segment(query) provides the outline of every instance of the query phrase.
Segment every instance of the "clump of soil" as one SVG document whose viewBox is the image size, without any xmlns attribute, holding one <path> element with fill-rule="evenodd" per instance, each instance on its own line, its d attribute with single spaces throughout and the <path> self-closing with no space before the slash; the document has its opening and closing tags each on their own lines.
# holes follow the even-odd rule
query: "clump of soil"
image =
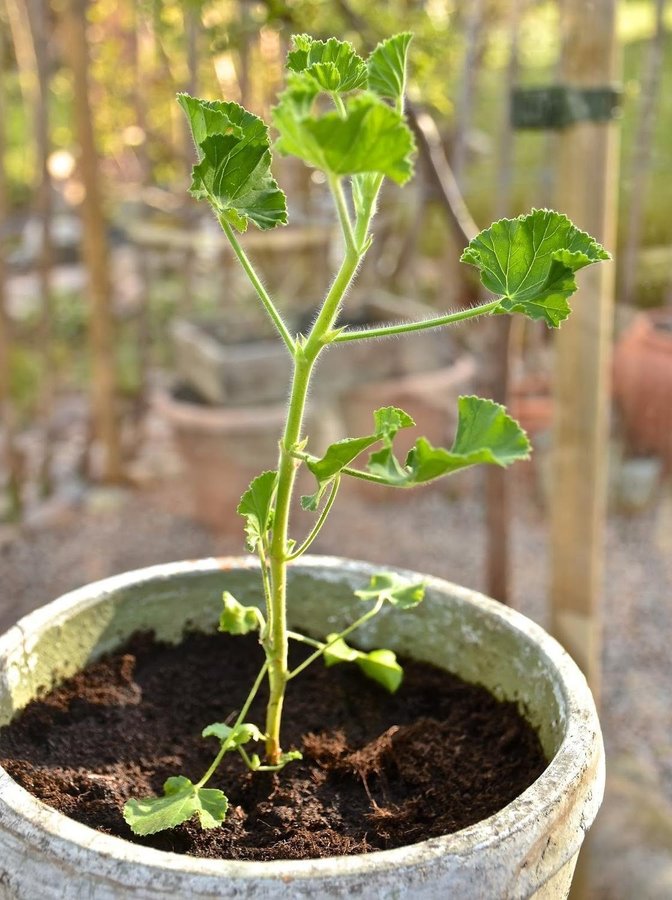
<svg viewBox="0 0 672 900">
<path fill-rule="evenodd" d="M 300 748 L 305 756 L 278 774 L 247 772 L 238 754 L 229 754 L 208 787 L 220 787 L 230 799 L 229 816 L 221 827 L 203 832 L 194 821 L 148 838 L 135 838 L 121 816 L 126 799 L 160 793 L 165 778 L 179 773 L 197 781 L 215 757 L 217 741 L 199 737 L 204 725 L 228 719 L 241 706 L 261 664 L 261 651 L 254 638 L 191 634 L 177 647 L 156 643 L 151 635 L 136 635 L 122 650 L 97 662 L 44 697 L 31 703 L 10 725 L 0 729 L 0 762 L 23 787 L 51 806 L 92 828 L 161 849 L 203 857 L 257 860 L 316 858 L 394 848 L 458 830 L 493 814 L 515 798 L 539 776 L 547 765 L 536 734 L 518 713 L 514 704 L 498 702 L 485 690 L 428 665 L 405 660 L 405 681 L 394 696 L 346 664 L 328 670 L 318 662 L 290 684 L 284 724 L 284 749 Z M 247 719 L 263 726 L 264 697 L 259 697 Z"/>
</svg>

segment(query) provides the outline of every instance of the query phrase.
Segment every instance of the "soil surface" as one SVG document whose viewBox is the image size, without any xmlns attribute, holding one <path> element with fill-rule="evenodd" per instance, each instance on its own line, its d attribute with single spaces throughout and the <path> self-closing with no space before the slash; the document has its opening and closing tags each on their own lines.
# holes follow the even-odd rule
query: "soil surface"
<svg viewBox="0 0 672 900">
<path fill-rule="evenodd" d="M 182 773 L 197 782 L 218 750 L 216 740 L 199 737 L 204 725 L 228 719 L 242 704 L 259 668 L 261 652 L 255 638 L 192 634 L 178 647 L 156 644 L 150 635 L 136 635 L 123 650 L 94 664 L 45 697 L 32 703 L 12 724 L 0 730 L 0 763 L 28 790 L 72 818 L 97 829 L 155 847 L 202 857 L 264 860 L 314 858 L 393 848 L 458 830 L 491 815 L 523 792 L 547 767 L 537 736 L 511 703 L 500 703 L 481 687 L 470 685 L 432 666 L 406 661 L 404 683 L 394 696 L 347 664 L 328 669 L 318 662 L 293 682 L 284 724 L 284 748 L 300 748 L 305 758 L 288 765 L 282 773 L 248 773 L 237 753 L 228 754 L 209 786 L 223 789 L 230 801 L 229 814 L 223 826 L 203 832 L 195 821 L 149 838 L 133 838 L 121 814 L 126 799 L 160 793 L 165 778 Z M 263 724 L 264 697 L 259 697 L 247 720 Z"/>
</svg>

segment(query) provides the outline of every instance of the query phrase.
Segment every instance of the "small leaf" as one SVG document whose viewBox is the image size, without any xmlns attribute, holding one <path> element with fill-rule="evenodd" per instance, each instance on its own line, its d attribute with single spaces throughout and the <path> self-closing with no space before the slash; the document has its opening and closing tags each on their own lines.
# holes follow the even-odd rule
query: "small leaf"
<svg viewBox="0 0 672 900">
<path fill-rule="evenodd" d="M 202 142 L 203 160 L 193 167 L 191 193 L 197 199 L 208 199 L 216 213 L 239 231 L 244 233 L 250 220 L 261 230 L 268 230 L 287 222 L 286 198 L 270 172 L 271 158 L 270 149 L 264 144 L 254 144 L 230 135 L 213 135 Z"/>
<path fill-rule="evenodd" d="M 276 145 L 279 152 L 296 156 L 313 166 L 335 176 L 342 176 L 365 172 L 378 172 L 401 184 L 406 183 L 414 173 L 411 156 L 415 148 L 413 135 L 400 114 L 372 94 L 365 93 L 345 100 L 346 117 L 337 112 L 330 112 L 318 117 L 308 114 L 306 88 L 295 81 L 280 96 L 280 101 L 273 111 L 273 121 L 281 136 Z"/>
<path fill-rule="evenodd" d="M 516 461 L 529 458 L 530 446 L 527 436 L 515 420 L 508 415 L 504 407 L 492 401 L 472 396 L 462 396 L 458 402 L 458 429 L 451 449 L 435 448 L 424 438 L 419 438 L 409 453 L 403 466 L 398 462 L 390 447 L 371 455 L 367 467 L 370 473 L 384 479 L 387 484 L 400 487 L 407 487 L 427 482 L 477 464 L 493 464 L 505 467 Z"/>
<path fill-rule="evenodd" d="M 258 118 L 235 103 L 201 100 L 182 93 L 177 99 L 188 117 L 200 161 L 193 167 L 191 193 L 197 199 L 207 199 L 218 216 L 240 231 L 245 231 L 250 220 L 264 231 L 287 222 L 286 197 L 271 174 L 270 140 L 267 126 Z"/>
<path fill-rule="evenodd" d="M 567 299 L 577 290 L 574 272 L 598 261 L 610 259 L 609 253 L 588 234 L 576 228 L 566 216 L 550 210 L 534 210 L 529 214 L 513 219 L 501 219 L 470 241 L 460 260 L 477 267 L 480 271 L 482 283 L 491 291 L 503 297 L 497 312 L 507 313 L 520 312 L 532 319 L 543 319 L 549 327 L 557 327 L 571 312 Z"/>
<path fill-rule="evenodd" d="M 223 743 L 226 742 L 229 748 L 234 749 L 253 741 L 263 741 L 266 737 L 256 725 L 249 723 L 242 723 L 235 728 L 222 723 L 213 723 L 202 730 L 202 737 L 215 737 Z"/>
<path fill-rule="evenodd" d="M 236 511 L 246 519 L 245 529 L 247 538 L 246 543 L 249 550 L 255 551 L 258 543 L 268 530 L 271 523 L 272 502 L 277 480 L 277 471 L 265 471 L 255 478 L 243 495 Z"/>
<path fill-rule="evenodd" d="M 378 44 L 367 61 L 369 90 L 382 97 L 389 98 L 399 102 L 405 93 L 406 77 L 406 68 L 408 49 L 413 36 L 410 32 L 397 34 Z"/>
<path fill-rule="evenodd" d="M 177 97 L 178 102 L 187 116 L 199 159 L 203 156 L 201 145 L 206 138 L 215 135 L 232 134 L 240 138 L 245 134 L 251 141 L 260 143 L 269 142 L 268 129 L 262 120 L 235 102 L 223 101 L 208 101 L 192 97 L 185 93 L 179 93 Z"/>
<path fill-rule="evenodd" d="M 301 505 L 305 510 L 316 511 L 325 491 L 334 477 L 353 461 L 365 450 L 373 444 L 383 440 L 389 446 L 399 429 L 415 426 L 414 420 L 402 410 L 391 406 L 378 409 L 374 413 L 374 430 L 372 434 L 357 438 L 347 438 L 331 444 L 320 459 L 307 462 L 307 466 L 317 479 L 318 488 L 315 494 L 301 497 Z"/>
<path fill-rule="evenodd" d="M 355 591 L 355 595 L 361 599 L 367 601 L 372 600 L 377 601 L 381 599 L 400 609 L 408 609 L 417 606 L 424 598 L 425 582 L 412 582 L 393 573 L 386 572 L 372 575 L 368 588 Z"/>
<path fill-rule="evenodd" d="M 343 439 L 329 445 L 323 457 L 316 461 L 308 461 L 307 466 L 319 482 L 326 481 L 334 476 L 350 463 L 366 449 L 381 439 L 377 433 L 363 437 Z"/>
<path fill-rule="evenodd" d="M 384 479 L 388 485 L 406 486 L 409 478 L 409 474 L 408 470 L 404 468 L 396 457 L 391 446 L 387 446 L 379 451 L 371 454 L 366 469 L 372 474 Z"/>
<path fill-rule="evenodd" d="M 144 798 L 139 800 L 131 799 L 124 806 L 124 819 L 136 835 L 147 835 L 175 827 L 196 815 L 202 828 L 209 829 L 217 826 L 224 821 L 228 808 L 228 800 L 221 790 L 198 788 L 188 779 L 182 776 L 174 776 L 167 779 L 164 785 L 164 796 Z"/>
<path fill-rule="evenodd" d="M 319 89 L 329 92 L 346 92 L 367 86 L 367 69 L 364 60 L 357 55 L 352 44 L 332 38 L 327 41 L 315 40 L 308 35 L 302 34 L 293 36 L 293 48 L 288 55 L 286 68 L 297 73 L 304 73 L 314 80 Z"/>
<path fill-rule="evenodd" d="M 220 789 L 201 788 L 197 789 L 197 798 L 199 802 L 199 807 L 196 812 L 201 828 L 205 830 L 214 828 L 218 826 L 225 820 L 228 809 L 228 799 Z"/>
<path fill-rule="evenodd" d="M 394 652 L 386 649 L 380 649 L 364 654 L 357 660 L 357 664 L 366 676 L 379 683 L 391 693 L 396 692 L 403 679 L 403 670 L 397 661 Z"/>
<path fill-rule="evenodd" d="M 290 750 L 292 751 L 283 752 L 280 757 L 279 765 L 283 766 L 293 761 L 297 761 L 303 759 L 303 755 L 301 751 L 297 750 Z"/>
<path fill-rule="evenodd" d="M 366 209 L 371 208 L 371 205 L 375 200 L 378 188 L 378 173 L 361 173 L 352 176 L 352 197 L 356 215 L 360 216 L 364 214 Z M 370 235 L 366 247 L 367 250 L 372 240 Z"/>
<path fill-rule="evenodd" d="M 281 754 L 278 763 L 273 765 L 264 765 L 257 754 L 253 754 L 249 755 L 241 750 L 241 754 L 248 767 L 253 771 L 278 771 L 285 767 L 290 762 L 302 759 L 303 757 L 302 753 L 297 750 L 288 751 Z"/>
<path fill-rule="evenodd" d="M 375 432 L 377 437 L 391 443 L 398 431 L 405 428 L 412 427 L 416 424 L 412 417 L 402 410 L 395 407 L 389 406 L 377 409 L 374 413 Z"/>
<path fill-rule="evenodd" d="M 326 636 L 326 643 L 330 645 L 323 653 L 323 658 L 326 666 L 330 667 L 336 664 L 344 662 L 353 662 L 357 660 L 360 652 L 346 644 L 345 640 L 341 638 L 334 640 L 337 636 L 336 632 Z"/>
<path fill-rule="evenodd" d="M 329 480 L 325 482 L 321 483 L 315 493 L 310 495 L 302 495 L 300 498 L 300 504 L 303 510 L 316 513 L 324 495 L 330 484 Z"/>
<path fill-rule="evenodd" d="M 344 662 L 355 662 L 366 676 L 380 684 L 393 694 L 401 683 L 403 676 L 403 670 L 397 661 L 394 652 L 384 649 L 366 652 L 350 647 L 343 638 L 338 638 L 323 654 L 325 665 L 329 667 Z M 337 634 L 329 634 L 326 639 L 327 644 L 335 638 Z"/>
<path fill-rule="evenodd" d="M 254 606 L 242 606 L 227 590 L 223 594 L 223 610 L 220 616 L 218 631 L 235 635 L 243 635 L 253 631 L 260 630 L 264 625 L 264 619 L 259 609 Z"/>
<path fill-rule="evenodd" d="M 530 446 L 527 436 L 516 421 L 508 415 L 505 407 L 490 400 L 472 396 L 461 396 L 458 401 L 458 427 L 451 451 L 466 457 L 472 454 L 485 452 L 490 457 L 487 461 L 503 466 L 509 465 L 518 460 L 529 458 Z"/>
</svg>

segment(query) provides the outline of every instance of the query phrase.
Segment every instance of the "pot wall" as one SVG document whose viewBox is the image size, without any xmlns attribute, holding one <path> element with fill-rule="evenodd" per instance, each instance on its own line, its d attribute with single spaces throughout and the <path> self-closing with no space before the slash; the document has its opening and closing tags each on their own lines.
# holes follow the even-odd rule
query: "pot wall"
<svg viewBox="0 0 672 900">
<path fill-rule="evenodd" d="M 263 863 L 203 860 L 153 850 L 92 831 L 38 802 L 0 769 L 0 898 L 196 898 L 224 896 L 262 900 L 297 898 L 454 898 L 566 898 L 579 848 L 601 802 L 604 779 L 604 754 L 594 704 L 580 671 L 555 641 L 521 615 L 482 596 L 437 579 L 428 578 L 425 603 L 401 616 L 386 609 L 357 634 L 364 646 L 382 645 L 456 672 L 491 689 L 495 695 L 516 701 L 536 728 L 551 764 L 530 788 L 498 814 L 457 833 L 400 849 L 336 859 Z M 137 629 L 153 628 L 160 638 L 177 641 L 186 625 L 215 630 L 223 589 L 231 591 L 241 602 L 262 604 L 258 570 L 253 560 L 223 559 L 159 566 L 115 577 L 73 592 L 22 620 L 0 639 L 0 725 L 10 720 L 36 693 L 114 647 Z M 358 602 L 351 592 L 366 583 L 376 568 L 362 563 L 317 557 L 305 558 L 291 569 L 289 620 L 310 632 L 322 634 L 346 624 Z"/>
</svg>

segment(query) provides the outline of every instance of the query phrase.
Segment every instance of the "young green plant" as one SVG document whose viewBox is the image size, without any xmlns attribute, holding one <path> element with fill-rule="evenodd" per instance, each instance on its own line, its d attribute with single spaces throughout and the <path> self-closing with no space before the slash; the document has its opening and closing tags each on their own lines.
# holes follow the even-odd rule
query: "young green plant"
<svg viewBox="0 0 672 900">
<path fill-rule="evenodd" d="M 344 299 L 372 242 L 371 223 L 385 178 L 402 187 L 413 175 L 414 138 L 403 116 L 407 54 L 412 35 L 401 33 L 380 44 L 365 61 L 348 42 L 295 36 L 287 62 L 287 83 L 273 112 L 277 152 L 294 156 L 323 173 L 331 192 L 343 239 L 343 257 L 308 334 L 293 335 L 236 236 L 252 223 L 264 231 L 288 223 L 285 197 L 271 173 L 271 144 L 267 125 L 234 102 L 199 100 L 182 93 L 178 98 L 191 126 L 199 162 L 194 166 L 191 195 L 208 201 L 259 299 L 285 345 L 293 367 L 285 427 L 280 439 L 277 469 L 259 474 L 244 493 L 237 511 L 244 517 L 247 547 L 258 555 L 266 610 L 244 605 L 225 592 L 219 630 L 232 634 L 258 633 L 264 660 L 251 691 L 232 725 L 214 722 L 202 733 L 219 741 L 219 751 L 205 775 L 196 783 L 181 775 L 167 779 L 163 796 L 128 801 L 123 813 L 135 834 L 151 834 L 197 816 L 203 828 L 218 826 L 226 816 L 228 801 L 223 791 L 205 787 L 226 753 L 236 751 L 251 770 L 278 770 L 301 756 L 297 750 L 283 752 L 281 740 L 282 711 L 288 684 L 317 659 L 329 666 L 350 661 L 391 692 L 398 688 L 404 674 L 393 652 L 383 649 L 364 652 L 348 645 L 345 639 L 386 605 L 409 610 L 423 599 L 424 586 L 383 572 L 356 593 L 368 607 L 350 626 L 321 640 L 287 629 L 287 568 L 309 548 L 328 516 L 343 478 L 356 478 L 395 488 L 410 488 L 480 463 L 505 466 L 530 455 L 528 437 L 500 404 L 469 395 L 459 398 L 457 431 L 451 448 L 437 448 L 420 436 L 403 460 L 394 453 L 397 433 L 416 424 L 403 410 L 388 406 L 374 411 L 371 433 L 332 443 L 321 455 L 310 451 L 303 429 L 308 391 L 317 362 L 327 347 L 441 327 L 478 316 L 519 313 L 557 328 L 570 313 L 568 298 L 576 291 L 575 271 L 609 256 L 600 245 L 561 214 L 546 209 L 495 223 L 471 241 L 461 258 L 478 269 L 483 284 L 494 296 L 478 306 L 418 321 L 355 330 L 339 324 Z M 315 492 L 300 499 L 303 509 L 316 515 L 315 523 L 300 544 L 289 537 L 290 515 L 297 471 L 304 464 L 315 478 Z M 246 721 L 253 702 L 264 681 L 269 686 L 264 727 Z M 312 651 L 293 671 L 288 662 L 289 641 L 301 642 Z M 255 744 L 266 747 L 264 761 L 249 747 Z"/>
</svg>

